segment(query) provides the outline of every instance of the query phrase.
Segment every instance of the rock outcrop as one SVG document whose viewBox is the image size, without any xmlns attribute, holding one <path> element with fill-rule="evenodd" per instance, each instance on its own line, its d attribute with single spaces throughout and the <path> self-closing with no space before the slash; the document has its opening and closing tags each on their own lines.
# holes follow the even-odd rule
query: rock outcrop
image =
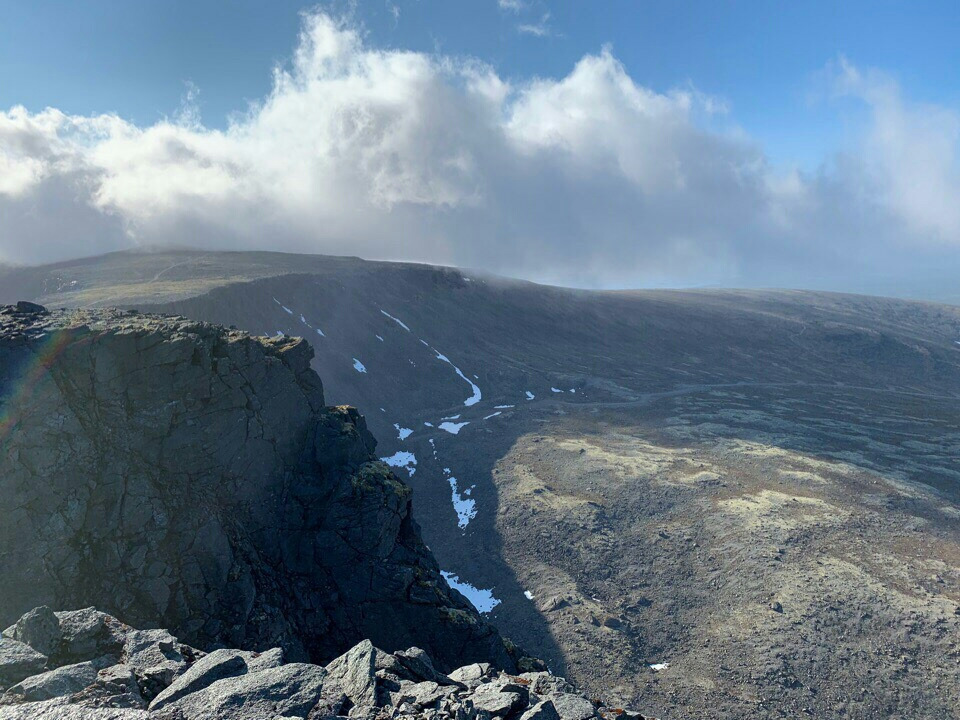
<svg viewBox="0 0 960 720">
<path fill-rule="evenodd" d="M 7 625 L 31 607 L 99 607 L 139 627 L 164 627 L 198 648 L 237 647 L 252 651 L 279 646 L 289 660 L 327 662 L 365 638 L 390 651 L 415 645 L 426 649 L 442 670 L 476 660 L 512 670 L 529 662 L 444 581 L 411 516 L 411 490 L 374 456 L 375 442 L 355 408 L 325 406 L 321 380 L 310 368 L 311 348 L 300 338 L 262 338 L 187 319 L 114 311 L 48 311 L 31 303 L 0 309 L 0 496 L 4 504 L 0 535 L 0 622 Z M 111 636 L 111 621 L 82 616 L 68 641 L 61 631 L 75 621 L 48 613 L 23 619 L 5 646 L 0 682 L 9 686 L 34 676 L 43 655 L 59 672 L 10 692 L 34 699 L 107 673 L 91 646 L 105 656 L 118 651 L 100 644 Z M 312 672 L 287 665 L 283 682 L 314 688 Z M 162 656 L 179 663 L 177 644 L 171 639 L 155 642 Z M 114 667 L 108 671 L 111 685 L 128 687 L 132 677 Z M 179 672 L 159 662 L 158 688 Z M 123 636 L 124 653 L 130 655 L 130 635 Z"/>
<path fill-rule="evenodd" d="M 643 720 L 641 715 L 616 708 L 607 708 L 579 694 L 568 682 L 545 671 L 510 674 L 495 669 L 489 663 L 474 663 L 443 674 L 424 651 L 415 647 L 393 653 L 383 652 L 367 639 L 324 666 L 287 661 L 280 647 L 260 653 L 222 648 L 207 654 L 182 643 L 164 630 L 138 631 L 93 608 L 55 613 L 47 607 L 36 608 L 7 629 L 0 640 L 0 672 L 7 672 L 10 661 L 20 669 L 0 683 L 0 720 L 252 720 L 344 718 L 428 718 L 432 720 Z M 44 660 L 25 674 L 17 659 L 24 648 Z M 24 675 L 12 685 L 9 678 Z M 22 642 L 29 638 L 35 647 Z"/>
</svg>

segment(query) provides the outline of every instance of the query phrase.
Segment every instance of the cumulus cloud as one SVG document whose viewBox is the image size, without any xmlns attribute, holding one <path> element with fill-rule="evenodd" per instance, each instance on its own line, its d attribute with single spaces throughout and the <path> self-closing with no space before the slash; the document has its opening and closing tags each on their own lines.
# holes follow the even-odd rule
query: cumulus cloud
<svg viewBox="0 0 960 720">
<path fill-rule="evenodd" d="M 725 110 L 724 103 L 687 88 L 663 93 L 637 85 L 609 49 L 583 57 L 564 78 L 512 83 L 478 60 L 368 47 L 359 28 L 321 13 L 306 16 L 291 62 L 275 69 L 271 93 L 223 130 L 206 129 L 188 104 L 173 118 L 142 128 L 113 115 L 76 118 L 51 109 L 34 115 L 19 107 L 0 113 L 0 259 L 19 262 L 47 261 L 141 244 L 322 252 L 467 265 L 547 281 L 578 285 L 710 284 L 848 287 L 850 278 L 914 272 L 958 243 L 957 116 L 948 110 L 910 107 L 892 81 L 841 62 L 831 78 L 836 92 L 866 104 L 873 116 L 861 146 L 829 160 L 815 174 L 771 166 L 761 147 L 742 132 L 710 130 L 706 119 Z"/>
</svg>

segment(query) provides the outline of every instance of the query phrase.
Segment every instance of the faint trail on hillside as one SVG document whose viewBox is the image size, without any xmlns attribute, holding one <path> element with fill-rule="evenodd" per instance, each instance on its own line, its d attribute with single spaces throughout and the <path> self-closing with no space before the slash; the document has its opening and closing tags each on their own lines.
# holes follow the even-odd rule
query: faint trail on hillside
<svg viewBox="0 0 960 720">
<path fill-rule="evenodd" d="M 191 258 L 178 263 L 175 263 L 157 272 L 149 282 L 153 282 L 157 281 L 166 273 L 172 269 L 200 261 L 206 259 L 210 255 L 203 255 L 196 258 Z"/>
<path fill-rule="evenodd" d="M 163 275 L 172 269 L 200 261 L 209 257 L 209 253 L 199 257 L 186 260 L 172 264 L 158 271 L 151 279 L 141 284 L 147 284 L 158 281 Z M 83 309 L 98 307 L 105 307 L 109 305 L 109 302 L 120 296 L 116 294 L 95 300 L 80 307 Z"/>
</svg>

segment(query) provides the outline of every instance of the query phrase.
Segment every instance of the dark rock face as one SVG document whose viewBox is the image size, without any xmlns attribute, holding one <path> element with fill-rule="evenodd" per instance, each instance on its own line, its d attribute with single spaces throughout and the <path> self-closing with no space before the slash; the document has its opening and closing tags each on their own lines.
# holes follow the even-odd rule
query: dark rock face
<svg viewBox="0 0 960 720">
<path fill-rule="evenodd" d="M 383 720 L 402 717 L 421 720 L 644 720 L 639 714 L 605 706 L 578 694 L 567 682 L 544 671 L 512 675 L 478 662 L 443 675 L 424 651 L 415 647 L 391 655 L 365 640 L 324 666 L 286 661 L 280 648 L 261 653 L 222 649 L 206 654 L 182 644 L 164 630 L 137 631 L 91 608 L 75 613 L 55 613 L 65 633 L 78 618 L 108 628 L 112 650 L 102 655 L 105 645 L 90 645 L 82 662 L 58 667 L 52 659 L 46 671 L 29 677 L 0 695 L 0 720 L 273 720 L 354 718 L 360 720 Z M 143 661 L 152 651 L 171 654 L 172 659 L 153 658 L 160 666 Z"/>
<path fill-rule="evenodd" d="M 27 303 L 0 309 L 0 491 L 6 510 L 0 529 L 0 622 L 6 625 L 33 606 L 76 607 L 95 605 L 140 627 L 162 625 L 197 647 L 231 646 L 254 650 L 280 645 L 290 659 L 326 662 L 366 637 L 391 650 L 417 645 L 426 649 L 442 669 L 478 660 L 513 669 L 516 651 L 462 597 L 448 589 L 411 516 L 411 490 L 374 457 L 375 441 L 355 408 L 325 406 L 321 381 L 310 368 L 311 347 L 299 338 L 264 339 L 189 320 L 111 311 L 50 312 Z M 34 644 L 59 662 L 76 662 L 111 634 L 105 620 L 97 615 L 58 619 L 39 611 L 12 630 L 11 638 Z"/>
</svg>

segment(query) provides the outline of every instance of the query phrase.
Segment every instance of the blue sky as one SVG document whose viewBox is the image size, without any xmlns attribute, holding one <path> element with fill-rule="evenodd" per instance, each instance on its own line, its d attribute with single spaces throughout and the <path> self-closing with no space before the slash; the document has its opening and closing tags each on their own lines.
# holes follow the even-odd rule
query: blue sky
<svg viewBox="0 0 960 720">
<path fill-rule="evenodd" d="M 688 84 L 727 101 L 734 121 L 763 143 L 772 158 L 815 165 L 842 142 L 850 124 L 857 121 L 855 109 L 822 103 L 818 72 L 842 54 L 858 65 L 881 68 L 895 76 L 916 100 L 960 106 L 960 43 L 955 35 L 960 24 L 960 4 L 953 2 L 750 2 L 613 0 L 609 2 L 524 2 L 518 11 L 501 8 L 496 1 L 454 2 L 447 0 L 375 0 L 354 6 L 373 45 L 478 57 L 493 64 L 504 77 L 563 77 L 581 56 L 609 45 L 635 81 L 660 91 Z M 187 80 L 199 87 L 204 124 L 223 127 L 229 114 L 262 97 L 271 87 L 271 67 L 290 58 L 302 11 L 312 5 L 287 0 L 216 2 L 209 0 L 114 0 L 94 2 L 4 1 L 0 29 L 0 108 L 20 104 L 35 112 L 49 105 L 76 114 L 115 112 L 142 125 L 176 111 Z M 542 24 L 548 34 L 539 36 L 519 31 L 519 26 Z M 345 3 L 325 5 L 343 11 Z"/>
<path fill-rule="evenodd" d="M 306 5 L 281 1 L 0 2 L 0 262 L 40 262 L 140 245 L 168 244 L 336 253 L 473 266 L 541 281 L 589 287 L 724 285 L 803 287 L 933 296 L 932 287 L 951 287 L 960 268 L 960 134 L 960 4 L 942 2 L 556 2 L 552 0 L 383 0 Z"/>
</svg>

